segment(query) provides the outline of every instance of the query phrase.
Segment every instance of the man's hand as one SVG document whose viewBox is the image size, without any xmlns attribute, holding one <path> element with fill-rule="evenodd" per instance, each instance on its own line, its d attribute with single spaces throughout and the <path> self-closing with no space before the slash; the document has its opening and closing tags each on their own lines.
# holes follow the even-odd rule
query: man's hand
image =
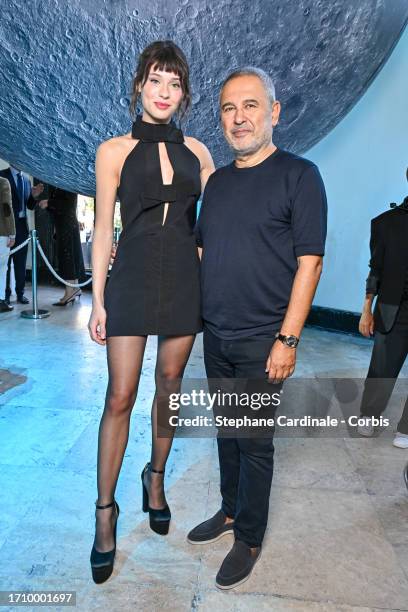
<svg viewBox="0 0 408 612">
<path fill-rule="evenodd" d="M 359 323 L 359 330 L 362 335 L 366 337 L 371 337 L 374 333 L 374 319 L 373 315 L 370 310 L 369 312 L 363 311 Z"/>
<path fill-rule="evenodd" d="M 40 195 L 44 189 L 44 185 L 41 183 L 31 187 L 31 193 L 33 197 L 36 197 Z"/>
<path fill-rule="evenodd" d="M 40 200 L 39 203 L 38 203 L 41 209 L 44 209 L 48 207 L 48 200 Z"/>
<path fill-rule="evenodd" d="M 277 384 L 281 382 L 292 375 L 295 369 L 296 359 L 296 348 L 291 348 L 284 345 L 280 340 L 276 340 L 273 345 L 266 363 L 266 372 L 268 372 L 268 380 L 274 384 Z"/>
<path fill-rule="evenodd" d="M 14 246 L 15 242 L 15 238 L 8 238 L 7 242 L 7 246 L 8 248 L 12 248 Z"/>
</svg>

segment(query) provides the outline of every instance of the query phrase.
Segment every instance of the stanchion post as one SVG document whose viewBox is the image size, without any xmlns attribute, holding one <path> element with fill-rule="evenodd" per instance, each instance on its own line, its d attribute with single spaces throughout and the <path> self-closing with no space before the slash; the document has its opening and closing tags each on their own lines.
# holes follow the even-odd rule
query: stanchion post
<svg viewBox="0 0 408 612">
<path fill-rule="evenodd" d="M 30 233 L 31 243 L 32 267 L 32 292 L 33 310 L 25 310 L 21 312 L 21 317 L 25 318 L 34 319 L 39 319 L 48 317 L 50 315 L 50 311 L 42 309 L 38 309 L 37 284 L 37 232 L 34 228 Z"/>
<path fill-rule="evenodd" d="M 37 237 L 37 232 L 34 228 L 31 232 L 31 241 L 32 263 L 32 289 L 33 311 L 36 319 L 38 315 L 37 288 L 37 243 L 36 245 Z"/>
</svg>

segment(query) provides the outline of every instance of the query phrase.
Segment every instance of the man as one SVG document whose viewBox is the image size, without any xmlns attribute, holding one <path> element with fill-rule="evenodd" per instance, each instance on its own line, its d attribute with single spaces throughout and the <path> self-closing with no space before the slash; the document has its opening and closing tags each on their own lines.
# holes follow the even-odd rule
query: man
<svg viewBox="0 0 408 612">
<path fill-rule="evenodd" d="M 20 169 L 10 165 L 7 169 L 0 171 L 0 176 L 7 179 L 10 183 L 12 196 L 12 205 L 14 214 L 16 229 L 15 243 L 14 247 L 18 246 L 26 240 L 28 236 L 27 209 L 33 210 L 35 206 L 35 198 L 42 192 L 43 186 L 41 183 L 32 188 L 27 176 L 22 173 Z M 18 251 L 9 258 L 6 282 L 5 300 L 8 305 L 10 302 L 11 291 L 10 282 L 10 272 L 11 260 L 13 258 L 15 279 L 15 289 L 17 297 L 17 301 L 22 304 L 27 304 L 29 301 L 24 294 L 27 252 L 27 246 Z"/>
<path fill-rule="evenodd" d="M 324 187 L 317 167 L 311 162 L 276 147 L 272 141 L 273 127 L 278 123 L 280 108 L 271 79 L 264 71 L 251 67 L 232 72 L 223 84 L 220 96 L 221 118 L 224 135 L 234 154 L 235 161 L 212 174 L 206 187 L 197 228 L 197 241 L 202 250 L 202 303 L 204 324 L 204 354 L 207 377 L 211 379 L 267 379 L 273 383 L 280 383 L 294 372 L 296 360 L 296 348 L 320 278 L 326 233 L 327 206 Z M 213 542 L 227 533 L 234 533 L 235 543 L 223 562 L 216 578 L 216 585 L 223 589 L 233 588 L 248 578 L 259 556 L 267 522 L 273 467 L 273 441 L 271 433 L 268 437 L 236 438 L 218 436 L 222 507 L 213 517 L 193 529 L 187 536 L 192 545 Z"/>
<path fill-rule="evenodd" d="M 370 257 L 370 271 L 366 284 L 366 295 L 359 327 L 360 333 L 367 337 L 374 334 L 374 344 L 361 405 L 361 414 L 367 421 L 358 427 L 359 434 L 367 437 L 374 436 L 375 429 L 372 423 L 372 417 L 379 417 L 386 408 L 397 379 L 408 353 L 408 197 L 403 204 L 383 213 L 371 221 Z M 408 398 L 407 398 L 393 443 L 396 447 L 408 449 Z M 373 315 L 372 303 L 377 294 L 377 299 Z"/>
<path fill-rule="evenodd" d="M 0 177 L 0 313 L 13 311 L 13 307 L 6 303 L 5 298 L 6 279 L 7 271 L 7 266 L 10 248 L 14 247 L 15 239 L 15 224 L 12 206 L 12 200 L 10 184 L 7 179 Z"/>
</svg>

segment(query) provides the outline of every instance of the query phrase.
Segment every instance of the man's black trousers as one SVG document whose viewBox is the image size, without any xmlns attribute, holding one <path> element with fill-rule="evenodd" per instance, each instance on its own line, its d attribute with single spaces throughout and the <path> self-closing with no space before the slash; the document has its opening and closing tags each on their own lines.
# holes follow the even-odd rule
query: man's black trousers
<svg viewBox="0 0 408 612">
<path fill-rule="evenodd" d="M 379 417 L 386 408 L 397 379 L 408 353 L 408 323 L 405 310 L 401 310 L 390 332 L 386 333 L 375 332 L 373 351 L 365 385 L 362 401 L 361 410 L 361 415 Z M 408 434 L 408 397 L 407 397 L 401 418 L 397 427 L 397 431 L 404 434 Z"/>
<path fill-rule="evenodd" d="M 261 545 L 267 525 L 270 491 L 272 482 L 274 449 L 273 442 L 273 430 L 268 429 L 265 437 L 256 437 L 245 434 L 246 437 L 223 437 L 219 429 L 217 439 L 220 469 L 220 488 L 222 499 L 222 509 L 227 516 L 235 519 L 234 532 L 236 538 L 245 542 L 252 547 Z M 271 348 L 275 340 L 274 334 L 270 337 L 261 339 L 254 337 L 226 340 L 220 339 L 205 327 L 204 332 L 204 357 L 207 376 L 212 387 L 217 386 L 217 379 L 239 379 L 238 386 L 243 379 L 248 379 L 247 389 L 251 388 L 251 381 L 264 381 L 261 385 L 255 383 L 257 390 L 262 386 L 262 391 L 272 394 L 280 391 L 281 385 L 268 384 L 266 380 L 265 366 Z M 269 414 L 273 419 L 276 408 L 271 408 Z"/>
<path fill-rule="evenodd" d="M 26 271 L 26 264 L 28 248 L 28 245 L 27 245 L 9 257 L 6 280 L 6 289 L 5 293 L 6 297 L 10 297 L 12 289 L 10 285 L 11 261 L 12 259 L 14 264 L 15 286 L 15 290 L 18 297 L 20 297 L 24 294 Z M 17 247 L 27 239 L 29 234 L 26 218 L 20 218 L 16 215 L 15 221 L 16 225 L 16 237 L 13 249 Z"/>
</svg>

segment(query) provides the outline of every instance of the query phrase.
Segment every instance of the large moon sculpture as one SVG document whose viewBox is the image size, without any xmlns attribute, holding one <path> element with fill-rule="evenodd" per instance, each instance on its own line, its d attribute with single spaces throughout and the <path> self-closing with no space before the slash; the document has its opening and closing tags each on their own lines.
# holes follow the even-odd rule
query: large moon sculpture
<svg viewBox="0 0 408 612">
<path fill-rule="evenodd" d="M 408 16 L 408 4 L 405 0 L 194 0 L 2 0 L 0 15 L 0 156 L 42 180 L 84 194 L 95 194 L 94 158 L 97 145 L 109 137 L 129 131 L 131 122 L 128 110 L 130 85 L 138 53 L 153 40 L 169 38 L 181 46 L 190 61 L 194 103 L 185 131 L 206 143 L 218 166 L 231 158 L 219 128 L 218 95 L 221 81 L 230 69 L 249 64 L 261 67 L 273 76 L 282 109 L 281 121 L 275 136 L 276 143 L 297 153 L 304 152 L 328 133 L 344 116 L 362 95 L 387 59 L 405 26 Z"/>
</svg>

